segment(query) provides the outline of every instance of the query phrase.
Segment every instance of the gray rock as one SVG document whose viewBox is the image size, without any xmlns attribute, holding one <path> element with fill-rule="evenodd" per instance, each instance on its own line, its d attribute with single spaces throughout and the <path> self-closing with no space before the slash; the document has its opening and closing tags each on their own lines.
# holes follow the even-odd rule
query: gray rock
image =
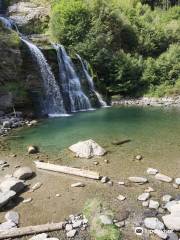
<svg viewBox="0 0 180 240">
<path fill-rule="evenodd" d="M 142 204 L 143 207 L 148 207 L 149 205 L 149 201 L 143 201 Z"/>
<path fill-rule="evenodd" d="M 138 200 L 141 201 L 145 201 L 149 199 L 150 197 L 150 193 L 144 193 L 140 195 L 139 194 Z"/>
<path fill-rule="evenodd" d="M 178 234 L 176 234 L 173 232 L 168 233 L 170 232 L 167 233 L 168 236 L 168 240 L 178 240 L 179 239 L 177 235 Z"/>
<path fill-rule="evenodd" d="M 162 198 L 163 203 L 164 202 L 168 202 L 172 200 L 174 198 L 170 195 L 164 195 Z"/>
<path fill-rule="evenodd" d="M 167 203 L 166 202 L 165 208 L 170 212 L 171 212 L 171 208 L 174 206 L 179 205 L 180 201 L 172 200 L 174 201 L 171 201 Z"/>
<path fill-rule="evenodd" d="M 149 218 L 156 217 L 158 214 L 157 210 L 151 209 L 146 209 L 143 214 L 146 218 Z"/>
<path fill-rule="evenodd" d="M 7 191 L 5 192 L 0 192 L 0 208 L 7 204 L 9 201 L 10 200 L 16 195 L 16 192 L 14 191 Z"/>
<path fill-rule="evenodd" d="M 167 239 L 168 237 L 167 233 L 164 231 L 156 229 L 156 230 L 153 231 L 155 235 L 156 235 L 160 238 L 163 239 Z"/>
<path fill-rule="evenodd" d="M 106 225 L 110 225 L 113 224 L 113 221 L 111 217 L 106 215 L 100 215 L 99 218 L 102 224 Z"/>
<path fill-rule="evenodd" d="M 31 177 L 32 177 L 33 173 L 33 172 L 30 167 L 20 167 L 20 168 L 16 170 L 13 174 L 14 177 L 18 179 L 25 180 Z"/>
<path fill-rule="evenodd" d="M 71 231 L 73 228 L 71 224 L 66 224 L 65 229 L 67 232 Z"/>
<path fill-rule="evenodd" d="M 19 214 L 17 212 L 13 211 L 10 211 L 5 214 L 5 219 L 8 221 L 10 221 L 16 224 L 17 226 L 19 223 Z"/>
<path fill-rule="evenodd" d="M 29 239 L 30 240 L 46 240 L 48 236 L 48 234 L 44 233 L 36 235 Z"/>
<path fill-rule="evenodd" d="M 155 175 L 155 178 L 158 180 L 169 183 L 172 182 L 173 179 L 170 177 L 160 173 L 159 173 Z"/>
<path fill-rule="evenodd" d="M 158 201 L 150 200 L 149 203 L 149 208 L 152 209 L 158 209 L 160 205 Z"/>
<path fill-rule="evenodd" d="M 141 177 L 129 177 L 129 179 L 128 177 L 129 181 L 136 183 L 141 183 L 139 184 L 147 183 L 148 182 L 147 178 Z"/>
<path fill-rule="evenodd" d="M 137 161 L 138 159 L 139 161 L 143 159 L 143 156 L 142 155 L 138 155 L 135 157 Z"/>
<path fill-rule="evenodd" d="M 144 224 L 146 228 L 154 230 L 158 229 L 159 230 L 163 230 L 164 228 L 164 224 L 157 219 L 159 218 L 147 218 L 144 220 Z"/>
<path fill-rule="evenodd" d="M 78 231 L 74 229 L 66 233 L 66 236 L 69 238 L 73 238 L 76 234 L 77 232 Z"/>
<path fill-rule="evenodd" d="M 6 192 L 11 190 L 16 192 L 17 193 L 21 192 L 25 187 L 24 181 L 16 179 L 17 178 L 12 177 L 10 178 L 8 178 L 5 180 L 0 184 L 0 188 L 2 192 Z"/>
<path fill-rule="evenodd" d="M 38 153 L 38 147 L 34 146 L 28 146 L 28 153 L 30 154 L 34 154 Z"/>
<path fill-rule="evenodd" d="M 11 221 L 6 221 L 8 222 L 5 222 L 1 224 L 0 225 L 0 233 L 2 231 L 6 231 L 12 229 L 12 228 L 16 228 L 16 224 L 15 223 Z"/>
<path fill-rule="evenodd" d="M 180 183 L 180 178 L 176 178 L 175 181 L 175 185 L 176 183 L 179 187 Z"/>
<path fill-rule="evenodd" d="M 103 183 L 107 183 L 109 180 L 110 179 L 106 176 L 104 176 L 103 178 L 102 176 L 101 182 Z"/>
<path fill-rule="evenodd" d="M 82 223 L 82 220 L 78 220 L 74 222 L 73 223 L 73 228 L 77 228 L 81 227 Z"/>
</svg>

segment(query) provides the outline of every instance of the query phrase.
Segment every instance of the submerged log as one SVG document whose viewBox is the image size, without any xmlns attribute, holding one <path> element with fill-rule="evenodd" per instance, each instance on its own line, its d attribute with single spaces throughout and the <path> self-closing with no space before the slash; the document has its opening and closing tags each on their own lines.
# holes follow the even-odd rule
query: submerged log
<svg viewBox="0 0 180 240">
<path fill-rule="evenodd" d="M 32 226 L 25 227 L 12 229 L 0 232 L 0 239 L 4 239 L 20 237 L 24 236 L 37 234 L 39 233 L 50 232 L 58 230 L 62 230 L 63 229 L 65 224 L 64 222 L 59 222 L 61 223 L 50 223 L 42 225 Z"/>
<path fill-rule="evenodd" d="M 117 140 L 116 142 L 116 140 L 112 142 L 112 145 L 123 145 L 123 144 L 131 142 L 131 140 L 129 139 L 125 140 Z"/>
<path fill-rule="evenodd" d="M 61 173 L 73 175 L 88 178 L 98 180 L 100 179 L 100 174 L 96 172 L 88 170 L 81 169 L 69 167 L 67 166 L 54 165 L 54 164 L 39 162 L 40 161 L 35 161 L 36 167 L 39 169 L 47 170 L 56 172 L 60 172 Z"/>
</svg>

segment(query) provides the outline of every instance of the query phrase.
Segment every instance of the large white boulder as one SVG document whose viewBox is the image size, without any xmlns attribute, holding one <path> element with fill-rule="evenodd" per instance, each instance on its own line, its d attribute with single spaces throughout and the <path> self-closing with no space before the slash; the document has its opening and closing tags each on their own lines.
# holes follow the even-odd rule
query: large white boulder
<svg viewBox="0 0 180 240">
<path fill-rule="evenodd" d="M 21 192 L 25 187 L 24 181 L 16 179 L 17 178 L 11 177 L 9 178 L 8 178 L 1 182 L 0 186 L 0 190 L 3 192 L 14 191 L 17 193 Z"/>
<path fill-rule="evenodd" d="M 96 156 L 103 156 L 106 152 L 106 150 L 101 147 L 101 146 L 91 139 L 85 141 L 81 141 L 69 147 L 70 150 L 76 154 L 76 157 L 85 158 L 90 158 Z"/>
</svg>

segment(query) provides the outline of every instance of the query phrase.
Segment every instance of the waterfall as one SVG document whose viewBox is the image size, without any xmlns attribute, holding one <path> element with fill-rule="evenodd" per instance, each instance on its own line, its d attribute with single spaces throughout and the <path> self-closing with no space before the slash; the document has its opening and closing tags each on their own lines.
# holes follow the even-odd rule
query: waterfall
<svg viewBox="0 0 180 240">
<path fill-rule="evenodd" d="M 38 67 L 40 71 L 43 82 L 45 94 L 44 104 L 44 113 L 48 114 L 50 117 L 61 116 L 65 116 L 66 114 L 64 107 L 63 99 L 58 85 L 56 81 L 55 77 L 51 70 L 51 69 L 44 56 L 40 49 L 37 46 L 30 42 L 22 38 L 20 39 L 26 44 L 30 51 L 33 58 L 37 63 Z"/>
<path fill-rule="evenodd" d="M 96 91 L 95 86 L 93 80 L 93 79 L 90 75 L 88 71 L 88 69 L 87 65 L 82 59 L 80 56 L 80 55 L 77 54 L 77 56 L 81 63 L 83 71 L 88 82 L 90 90 L 95 93 L 96 96 L 102 108 L 103 107 L 107 107 L 107 106 L 106 102 L 102 99 L 102 97 L 98 91 Z"/>
<path fill-rule="evenodd" d="M 54 46 L 57 52 L 57 56 L 59 67 L 59 74 L 61 90 L 62 90 L 62 95 L 64 96 L 66 104 L 69 108 L 68 110 L 71 112 L 81 111 L 90 110 L 92 109 L 91 106 L 90 102 L 88 98 L 83 92 L 80 81 L 79 77 L 77 75 L 75 70 L 71 59 L 68 55 L 65 49 L 62 45 L 56 44 Z"/>
<path fill-rule="evenodd" d="M 0 16 L 0 22 L 2 22 L 2 23 L 5 28 L 12 29 L 13 28 L 13 24 L 11 20 L 3 16 Z"/>
</svg>

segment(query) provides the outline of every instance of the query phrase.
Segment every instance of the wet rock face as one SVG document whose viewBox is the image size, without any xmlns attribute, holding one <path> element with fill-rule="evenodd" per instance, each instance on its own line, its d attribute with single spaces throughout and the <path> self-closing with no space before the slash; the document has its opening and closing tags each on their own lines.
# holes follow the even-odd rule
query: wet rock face
<svg viewBox="0 0 180 240">
<path fill-rule="evenodd" d="M 38 4 L 30 1 L 21 1 L 19 2 L 14 4 L 10 6 L 9 7 L 8 11 L 11 18 L 12 19 L 17 23 L 20 29 L 24 33 L 28 34 L 37 33 L 43 33 L 47 29 L 49 21 L 50 5 L 51 4 L 47 4 L 39 5 L 41 4 L 40 0 Z"/>
</svg>

